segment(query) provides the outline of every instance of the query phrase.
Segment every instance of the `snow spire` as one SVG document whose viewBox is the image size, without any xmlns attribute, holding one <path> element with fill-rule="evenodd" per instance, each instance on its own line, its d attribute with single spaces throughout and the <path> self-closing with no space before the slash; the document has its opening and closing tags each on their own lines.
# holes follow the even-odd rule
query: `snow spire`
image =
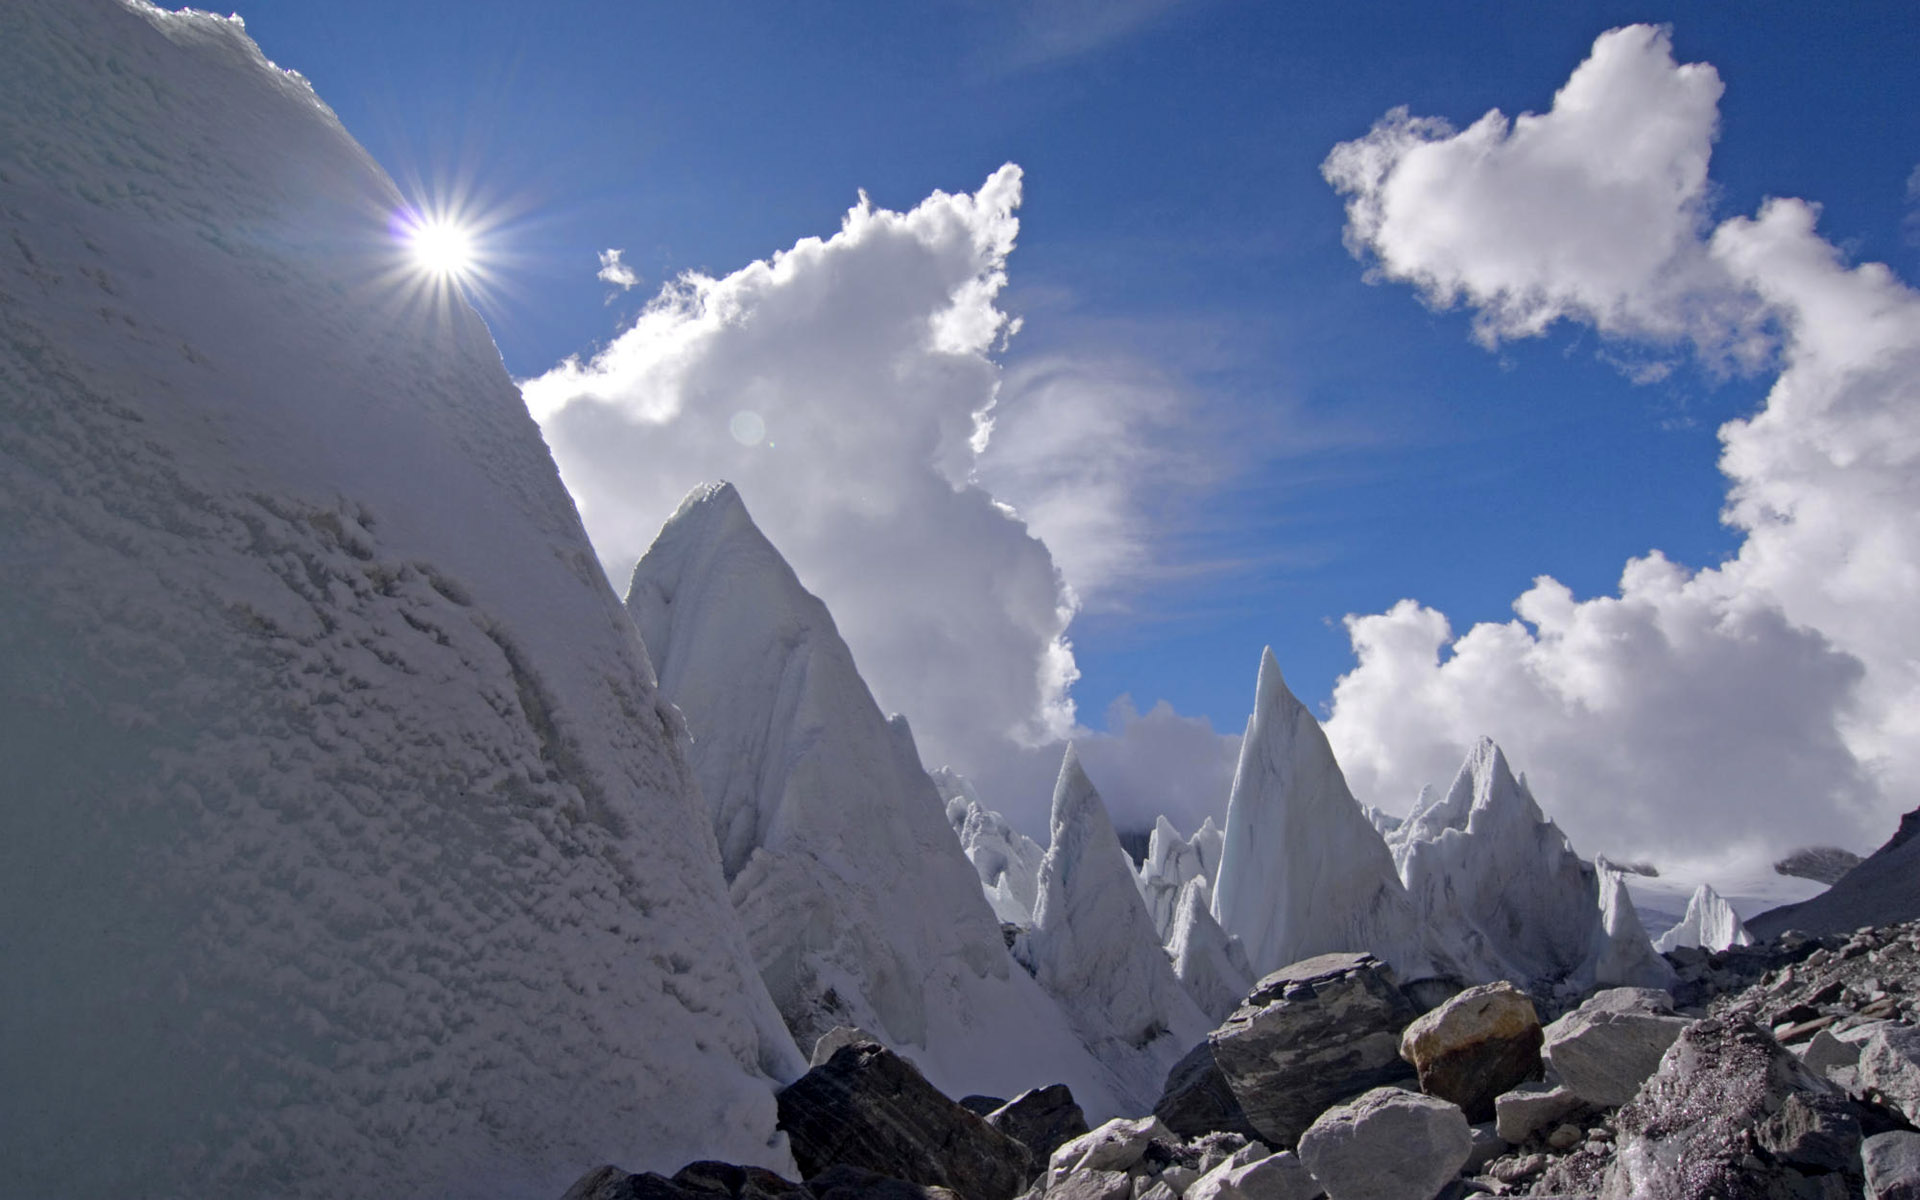
<svg viewBox="0 0 1920 1200">
<path fill-rule="evenodd" d="M 1736 945 L 1751 945 L 1754 939 L 1730 904 L 1710 886 L 1703 883 L 1692 894 L 1683 919 L 1654 942 L 1654 948 L 1663 954 L 1680 947 L 1699 947 L 1715 951 L 1724 950 Z"/>
<path fill-rule="evenodd" d="M 1340 951 L 1372 951 L 1412 978 L 1452 969 L 1451 954 L 1419 926 L 1385 843 L 1352 796 L 1319 723 L 1286 686 L 1271 647 L 1261 657 L 1254 712 L 1248 723 L 1232 788 L 1213 912 L 1222 929 L 1242 940 L 1256 977 L 1311 955 Z"/>
</svg>

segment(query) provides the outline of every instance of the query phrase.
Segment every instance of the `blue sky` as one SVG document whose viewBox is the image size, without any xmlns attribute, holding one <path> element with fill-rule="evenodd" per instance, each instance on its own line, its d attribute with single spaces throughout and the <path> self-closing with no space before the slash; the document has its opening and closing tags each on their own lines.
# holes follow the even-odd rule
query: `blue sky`
<svg viewBox="0 0 1920 1200">
<path fill-rule="evenodd" d="M 1625 561 L 1656 548 L 1691 568 L 1717 565 L 1742 543 L 1718 518 L 1726 493 L 1715 429 L 1762 404 L 1776 372 L 1718 373 L 1685 360 L 1663 381 L 1635 385 L 1616 363 L 1648 352 L 1575 321 L 1489 349 L 1472 340 L 1470 311 L 1433 312 L 1405 283 L 1373 283 L 1342 243 L 1343 200 L 1320 174 L 1326 155 L 1400 105 L 1464 128 L 1490 109 L 1543 112 L 1603 31 L 1637 21 L 1670 24 L 1676 60 L 1712 63 L 1725 85 L 1706 216 L 1752 215 L 1767 196 L 1802 196 L 1823 206 L 1818 230 L 1853 261 L 1879 260 L 1908 281 L 1920 277 L 1910 180 L 1920 162 L 1920 14 L 1911 5 L 1697 4 L 1280 5 L 1241 3 L 563 5 L 240 1 L 237 9 L 268 56 L 303 73 L 394 177 L 431 193 L 458 177 L 508 220 L 492 234 L 499 270 L 484 309 L 510 371 L 524 378 L 607 344 L 662 283 L 691 268 L 718 277 L 839 225 L 859 188 L 880 208 L 907 211 L 936 189 L 967 193 L 1009 160 L 1025 170 L 1018 239 L 999 306 L 1024 322 L 998 358 L 1009 373 L 1057 354 L 1148 372 L 1172 396 L 1202 469 L 1178 473 L 1153 492 L 1149 563 L 1093 597 L 1071 624 L 1080 717 L 1091 725 L 1121 692 L 1236 731 L 1246 716 L 1260 646 L 1272 643 L 1297 693 L 1322 712 L 1354 658 L 1341 616 L 1382 612 L 1405 597 L 1446 613 L 1456 634 L 1481 621 L 1504 621 L 1536 575 L 1551 574 L 1582 598 L 1614 592 Z M 619 246 L 643 285 L 620 295 L 595 278 L 599 251 Z"/>
</svg>

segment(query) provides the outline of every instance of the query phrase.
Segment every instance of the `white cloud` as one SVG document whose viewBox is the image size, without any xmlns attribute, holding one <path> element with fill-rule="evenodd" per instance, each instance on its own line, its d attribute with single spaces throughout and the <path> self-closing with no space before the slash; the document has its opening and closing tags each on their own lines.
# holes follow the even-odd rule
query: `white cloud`
<svg viewBox="0 0 1920 1200">
<path fill-rule="evenodd" d="M 627 264 L 622 261 L 623 251 L 619 249 L 607 249 L 599 253 L 600 269 L 595 276 L 602 281 L 614 285 L 623 291 L 630 290 L 641 282 L 640 276 Z"/>
<path fill-rule="evenodd" d="M 1443 615 L 1410 602 L 1347 622 L 1360 662 L 1336 687 L 1329 734 L 1364 797 L 1402 809 L 1422 782 L 1443 781 L 1473 735 L 1499 739 L 1582 848 L 1676 860 L 1760 860 L 1776 850 L 1815 840 L 1871 846 L 1920 788 L 1920 627 L 1911 609 L 1920 563 L 1920 297 L 1876 263 L 1850 269 L 1814 230 L 1815 207 L 1786 199 L 1710 230 L 1703 224 L 1706 157 L 1717 123 L 1718 78 L 1709 66 L 1676 66 L 1664 31 L 1641 26 L 1602 35 L 1545 117 L 1489 115 L 1461 134 L 1397 113 L 1328 158 L 1327 177 L 1349 195 L 1349 244 L 1436 304 L 1469 303 L 1483 339 L 1530 336 L 1567 317 L 1614 335 L 1667 343 L 1685 336 L 1710 357 L 1735 344 L 1749 363 L 1771 358 L 1781 371 L 1761 412 L 1720 430 L 1730 493 L 1725 519 L 1746 536 L 1736 558 L 1693 574 L 1654 554 L 1627 564 L 1618 595 L 1581 601 L 1546 577 L 1514 603 L 1521 621 L 1478 625 L 1455 640 Z"/>
</svg>

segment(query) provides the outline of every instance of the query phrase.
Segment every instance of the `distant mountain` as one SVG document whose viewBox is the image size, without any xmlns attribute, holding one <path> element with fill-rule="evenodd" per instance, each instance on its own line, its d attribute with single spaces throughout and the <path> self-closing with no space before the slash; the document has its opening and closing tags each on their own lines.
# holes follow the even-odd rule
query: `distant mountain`
<svg viewBox="0 0 1920 1200">
<path fill-rule="evenodd" d="M 1816 934 L 1846 932 L 1862 926 L 1890 924 L 1920 918 L 1920 808 L 1904 815 L 1890 840 L 1843 875 L 1828 890 L 1809 900 L 1760 913 L 1745 923 L 1756 938 L 1769 938 L 1792 928 Z"/>
<path fill-rule="evenodd" d="M 1815 846 L 1796 850 L 1773 864 L 1773 869 L 1781 875 L 1807 879 L 1832 885 L 1862 861 L 1861 856 L 1845 849 L 1831 846 Z"/>
</svg>

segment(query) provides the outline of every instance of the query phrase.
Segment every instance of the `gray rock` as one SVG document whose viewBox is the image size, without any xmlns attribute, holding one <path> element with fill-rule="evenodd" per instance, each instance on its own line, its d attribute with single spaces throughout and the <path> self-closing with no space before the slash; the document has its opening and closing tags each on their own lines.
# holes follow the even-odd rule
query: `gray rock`
<svg viewBox="0 0 1920 1200">
<path fill-rule="evenodd" d="M 800 1194 L 807 1200 L 965 1200 L 952 1190 L 937 1186 L 924 1186 L 841 1163 L 807 1181 L 806 1191 Z"/>
<path fill-rule="evenodd" d="M 698 1161 L 684 1167 L 672 1177 L 672 1182 L 685 1191 L 709 1200 L 810 1200 L 807 1188 L 764 1168 L 713 1161 Z"/>
<path fill-rule="evenodd" d="M 1249 1123 L 1215 1059 L 1212 1041 L 1201 1042 L 1171 1069 L 1162 1094 L 1152 1112 L 1181 1137 L 1193 1138 L 1214 1132 L 1234 1133 L 1249 1138 L 1259 1138 L 1259 1133 Z"/>
<path fill-rule="evenodd" d="M 1368 1089 L 1412 1078 L 1412 1069 L 1399 1058 L 1399 1036 L 1415 1015 L 1389 967 L 1369 953 L 1323 955 L 1287 966 L 1263 979 L 1241 1007 L 1210 1036 L 1213 1058 L 1250 1126 L 1264 1142 L 1280 1146 L 1292 1145 L 1330 1104 Z"/>
<path fill-rule="evenodd" d="M 1300 1138 L 1299 1156 L 1331 1200 L 1430 1200 L 1457 1175 L 1472 1152 L 1472 1134 L 1463 1112 L 1452 1103 L 1384 1086 L 1326 1111 Z"/>
<path fill-rule="evenodd" d="M 1471 1125 L 1472 1145 L 1468 1159 L 1462 1168 L 1463 1172 L 1470 1174 L 1476 1173 L 1487 1164 L 1508 1151 L 1508 1143 L 1500 1137 L 1492 1122 Z"/>
<path fill-rule="evenodd" d="M 1026 1145 L 1034 1154 L 1037 1161 L 1047 1161 L 1059 1146 L 1090 1131 L 1083 1112 L 1066 1085 L 1056 1084 L 1026 1092 L 989 1113 L 986 1118 L 989 1125 Z"/>
<path fill-rule="evenodd" d="M 1587 1102 L 1563 1084 L 1526 1083 L 1496 1098 L 1496 1131 L 1505 1142 L 1519 1146 L 1535 1133 L 1589 1106 Z"/>
<path fill-rule="evenodd" d="M 811 1056 L 809 1065 L 817 1067 L 826 1063 L 838 1049 L 850 1045 L 882 1045 L 881 1040 L 855 1026 L 835 1026 L 816 1040 Z"/>
<path fill-rule="evenodd" d="M 976 1094 L 959 1097 L 957 1103 L 967 1110 L 983 1117 L 988 1117 L 994 1112 L 1004 1107 L 1008 1102 L 1005 1098 Z"/>
<path fill-rule="evenodd" d="M 1543 1056 L 1570 1090 L 1591 1104 L 1612 1108 L 1627 1103 L 1658 1067 L 1665 1052 L 1689 1022 L 1671 1015 L 1671 998 L 1654 989 L 1622 988 L 1603 991 L 1545 1028 Z"/>
<path fill-rule="evenodd" d="M 1702 1020 L 1685 1030 L 1638 1095 L 1615 1119 L 1617 1147 L 1602 1183 L 1601 1200 L 1734 1200 L 1823 1195 L 1842 1185 L 1840 1171 L 1857 1171 L 1860 1127 L 1846 1098 L 1755 1024 Z"/>
<path fill-rule="evenodd" d="M 1191 1185 L 1185 1195 L 1187 1200 L 1311 1200 L 1321 1194 L 1322 1188 L 1298 1157 L 1289 1151 L 1276 1154 L 1262 1154 L 1245 1163 L 1234 1165 L 1223 1164 Z"/>
<path fill-rule="evenodd" d="M 1133 1200 L 1133 1181 L 1125 1171 L 1089 1169 L 1069 1173 L 1049 1184 L 1044 1194 L 1047 1200 Z"/>
<path fill-rule="evenodd" d="M 690 1194 L 669 1180 L 654 1173 L 630 1173 L 612 1165 L 604 1165 L 587 1172 L 564 1193 L 561 1200 L 690 1200 Z"/>
<path fill-rule="evenodd" d="M 1179 1194 L 1163 1177 L 1149 1182 L 1141 1176 L 1134 1176 L 1133 1184 L 1136 1200 L 1177 1200 Z"/>
<path fill-rule="evenodd" d="M 1071 1173 L 1090 1171 L 1128 1171 L 1140 1162 L 1155 1139 L 1176 1144 L 1180 1139 L 1154 1116 L 1135 1119 L 1116 1118 L 1089 1132 L 1063 1144 L 1053 1151 L 1048 1162 L 1047 1183 L 1049 1190 Z"/>
<path fill-rule="evenodd" d="M 1866 1200 L 1920 1200 L 1920 1133 L 1894 1131 L 1866 1138 L 1861 1147 L 1861 1157 L 1864 1170 Z"/>
<path fill-rule="evenodd" d="M 1920 1122 L 1920 1028 L 1888 1022 L 1876 1025 L 1862 1043 L 1857 1069 L 1860 1086 L 1876 1093 L 1884 1103 L 1899 1110 L 1910 1121 Z"/>
<path fill-rule="evenodd" d="M 1024 1145 L 1000 1132 L 934 1089 L 911 1063 L 876 1044 L 847 1045 L 777 1095 L 778 1127 L 788 1133 L 794 1158 L 804 1177 L 811 1180 L 832 1166 L 843 1164 L 924 1186 L 949 1188 L 970 1200 L 1012 1200 L 1035 1172 L 1037 1160 Z"/>
<path fill-rule="evenodd" d="M 1421 1091 L 1461 1106 L 1470 1121 L 1483 1122 L 1495 1118 L 1495 1098 L 1523 1081 L 1542 1078 L 1542 1028 L 1530 997 L 1505 980 L 1464 990 L 1414 1021 L 1402 1034 L 1398 1054 L 1417 1069 Z"/>
</svg>

